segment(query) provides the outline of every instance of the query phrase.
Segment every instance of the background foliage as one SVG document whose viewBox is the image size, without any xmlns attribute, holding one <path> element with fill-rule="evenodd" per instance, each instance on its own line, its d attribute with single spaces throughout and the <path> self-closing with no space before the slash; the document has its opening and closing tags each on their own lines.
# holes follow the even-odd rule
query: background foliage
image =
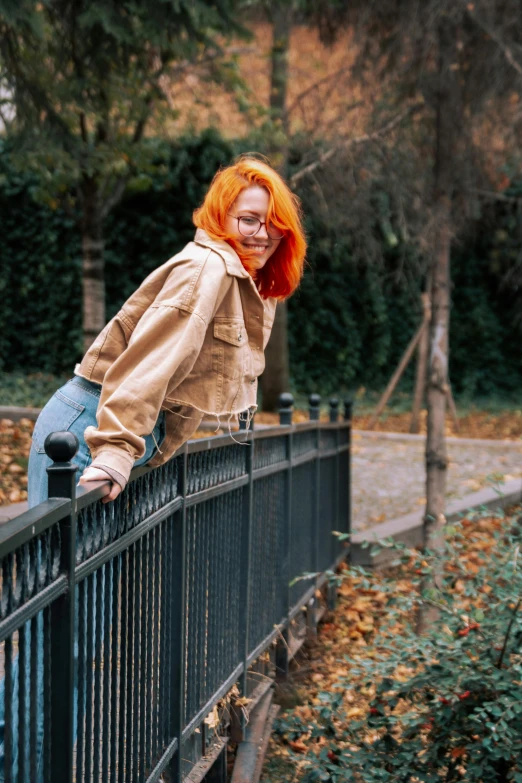
<svg viewBox="0 0 522 783">
<path fill-rule="evenodd" d="M 382 189 L 369 194 L 368 214 L 346 225 L 333 209 L 320 209 L 316 191 L 303 189 L 302 195 L 310 246 L 307 272 L 300 290 L 290 301 L 290 352 L 294 387 L 304 392 L 320 389 L 324 393 L 363 387 L 382 388 L 420 320 L 419 294 L 423 283 L 416 249 L 401 236 L 398 219 Z M 37 202 L 41 186 L 35 175 L 20 175 L 12 167 L 8 145 L 0 146 L 0 218 L 3 240 L 0 246 L 0 369 L 11 371 L 69 373 L 81 355 L 81 252 L 77 213 Z M 516 277 L 520 226 L 516 188 L 511 188 L 511 200 L 489 207 L 453 252 L 452 352 L 450 373 L 455 391 L 471 395 L 513 392 L 522 384 L 522 359 L 520 349 L 520 318 L 515 300 L 521 284 Z M 249 148 L 248 141 L 233 145 L 210 129 L 199 136 L 182 139 L 161 153 L 167 161 L 151 176 L 136 177 L 106 224 L 107 313 L 110 318 L 146 275 L 180 249 L 194 235 L 190 216 L 219 165 L 230 161 L 239 150 Z"/>
</svg>

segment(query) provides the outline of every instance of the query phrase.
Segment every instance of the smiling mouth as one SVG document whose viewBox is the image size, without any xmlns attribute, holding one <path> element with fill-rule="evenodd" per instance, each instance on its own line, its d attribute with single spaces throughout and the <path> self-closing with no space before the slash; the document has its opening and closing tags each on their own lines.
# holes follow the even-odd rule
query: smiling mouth
<svg viewBox="0 0 522 783">
<path fill-rule="evenodd" d="M 258 245 L 243 243 L 244 247 L 245 247 L 257 254 L 261 255 L 267 251 L 268 247 L 267 245 Z"/>
</svg>

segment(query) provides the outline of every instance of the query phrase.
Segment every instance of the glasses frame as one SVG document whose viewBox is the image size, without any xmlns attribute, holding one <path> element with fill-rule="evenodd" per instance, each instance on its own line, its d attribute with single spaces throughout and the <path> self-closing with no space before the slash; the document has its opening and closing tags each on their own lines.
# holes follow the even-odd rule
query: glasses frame
<svg viewBox="0 0 522 783">
<path fill-rule="evenodd" d="M 247 238 L 253 237 L 257 235 L 261 229 L 262 226 L 264 225 L 266 229 L 267 235 L 271 240 L 276 241 L 281 241 L 284 237 L 284 233 L 278 237 L 272 237 L 269 232 L 268 226 L 266 221 L 264 222 L 258 218 L 254 216 L 250 215 L 244 215 L 238 216 L 231 213 L 226 213 L 231 217 L 237 220 L 238 224 L 238 232 L 243 236 Z M 251 234 L 245 234 L 241 231 L 240 226 L 240 221 L 244 218 L 248 218 L 252 220 L 257 220 L 259 226 L 255 232 Z"/>
</svg>

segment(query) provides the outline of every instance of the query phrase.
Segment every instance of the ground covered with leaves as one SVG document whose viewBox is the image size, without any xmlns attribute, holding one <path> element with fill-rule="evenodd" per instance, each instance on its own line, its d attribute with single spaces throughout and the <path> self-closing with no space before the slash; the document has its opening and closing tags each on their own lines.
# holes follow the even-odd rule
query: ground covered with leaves
<svg viewBox="0 0 522 783">
<path fill-rule="evenodd" d="M 32 433 L 34 426 L 34 422 L 27 419 L 22 419 L 17 422 L 7 419 L 0 419 L 0 505 L 5 505 L 20 502 L 27 499 L 27 467 Z"/>
<path fill-rule="evenodd" d="M 458 416 L 457 424 L 449 415 L 446 420 L 446 435 L 467 438 L 519 440 L 522 436 L 522 409 L 492 412 L 484 410 L 467 411 Z M 376 431 L 389 431 L 406 433 L 410 432 L 411 412 L 398 413 L 392 412 L 386 413 L 371 427 Z M 353 421 L 353 428 L 364 430 L 369 429 L 372 418 L 371 414 L 365 415 L 355 415 Z M 421 411 L 419 422 L 420 426 L 419 430 L 422 434 L 426 434 L 427 418 L 426 411 Z"/>
<path fill-rule="evenodd" d="M 26 473 L 32 432 L 35 423 L 25 418 L 17 422 L 9 419 L 0 419 L 0 505 L 6 505 L 26 500 L 27 477 Z M 476 438 L 521 440 L 522 436 L 522 410 L 516 410 L 491 412 L 485 411 L 471 411 L 459 418 L 459 436 Z M 408 412 L 384 414 L 375 427 L 376 431 L 388 431 L 405 432 L 409 430 L 410 416 Z M 278 415 L 260 412 L 256 416 L 256 421 L 260 424 L 277 424 L 279 420 Z M 369 426 L 370 415 L 356 415 L 353 421 L 354 429 L 365 429 Z M 304 408 L 298 408 L 294 414 L 294 421 L 299 422 L 308 420 L 308 413 Z M 447 418 L 447 435 L 455 434 L 453 423 Z M 19 394 L 18 385 L 12 380 L 12 395 Z M 10 402 L 21 402 L 16 396 L 8 397 Z M 200 434 L 207 438 L 210 432 L 206 431 Z M 48 378 L 44 377 L 46 384 L 52 383 Z M 425 413 L 420 424 L 424 427 Z M 407 509 L 403 509 L 400 513 L 406 513 Z"/>
<path fill-rule="evenodd" d="M 459 413 L 457 426 L 449 415 L 446 420 L 446 435 L 466 438 L 518 440 L 522 438 L 522 409 L 513 409 L 500 411 L 476 410 L 469 410 Z M 411 412 L 407 411 L 402 412 L 386 411 L 374 425 L 372 421 L 373 416 L 372 412 L 357 413 L 357 408 L 352 421 L 354 429 L 367 430 L 371 428 L 378 432 L 397 432 L 406 433 L 410 432 Z M 278 414 L 258 413 L 255 418 L 259 423 L 278 424 Z M 427 413 L 424 409 L 419 416 L 420 433 L 426 434 Z M 308 414 L 303 408 L 294 412 L 294 421 L 299 422 L 308 420 Z M 324 414 L 322 418 L 326 420 L 328 415 Z"/>
<path fill-rule="evenodd" d="M 522 782 L 522 564 L 519 554 L 522 526 L 522 506 L 505 515 L 501 512 L 482 517 L 472 514 L 447 528 L 445 554 L 419 553 L 385 542 L 397 562 L 382 573 L 368 573 L 359 568 L 344 569 L 339 579 L 339 606 L 319 629 L 318 640 L 281 690 L 284 710 L 275 727 L 261 783 L 375 783 L 379 782 L 424 783 L 465 781 L 469 783 Z M 419 617 L 430 624 L 428 631 L 418 635 Z"/>
</svg>

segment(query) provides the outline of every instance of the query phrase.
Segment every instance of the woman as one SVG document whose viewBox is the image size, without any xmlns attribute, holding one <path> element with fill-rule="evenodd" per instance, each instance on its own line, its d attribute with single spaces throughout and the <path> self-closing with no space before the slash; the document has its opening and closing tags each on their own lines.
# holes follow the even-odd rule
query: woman
<svg viewBox="0 0 522 783">
<path fill-rule="evenodd" d="M 195 238 L 180 252 L 149 276 L 99 335 L 75 370 L 75 377 L 57 391 L 44 408 L 35 426 L 29 463 L 28 504 L 34 506 L 47 498 L 47 472 L 50 461 L 43 448 L 48 433 L 68 429 L 77 435 L 80 446 L 74 461 L 78 466 L 79 483 L 87 487 L 91 481 L 110 480 L 111 487 L 103 502 L 113 501 L 124 488 L 134 465 L 162 465 L 195 431 L 204 415 L 229 418 L 256 407 L 257 379 L 264 367 L 264 349 L 270 335 L 277 300 L 286 298 L 296 289 L 302 276 L 306 244 L 300 218 L 299 202 L 278 174 L 268 164 L 247 155 L 216 174 L 201 207 L 194 212 Z M 39 750 L 43 733 L 43 692 L 42 661 L 39 654 L 38 722 Z M 4 779 L 3 719 L 4 715 L 4 680 L 0 684 L 0 781 Z M 13 767 L 17 767 L 17 724 L 13 728 Z M 13 707 L 16 713 L 18 676 L 14 671 Z"/>
<path fill-rule="evenodd" d="M 280 177 L 269 165 L 255 158 L 245 157 L 217 173 L 201 207 L 194 212 L 195 238 L 183 250 L 149 276 L 102 331 L 75 370 L 75 377 L 56 393 L 43 410 L 35 428 L 29 464 L 29 506 L 33 506 L 46 498 L 48 459 L 43 448 L 46 436 L 52 431 L 69 429 L 76 434 L 81 445 L 75 461 L 79 466 L 80 484 L 109 479 L 112 487 L 104 502 L 113 501 L 126 485 L 132 467 L 143 464 L 154 466 L 164 463 L 195 432 L 203 416 L 230 417 L 256 407 L 257 379 L 264 367 L 264 349 L 270 335 L 277 300 L 287 298 L 298 285 L 302 275 L 306 247 L 297 200 Z"/>
</svg>

